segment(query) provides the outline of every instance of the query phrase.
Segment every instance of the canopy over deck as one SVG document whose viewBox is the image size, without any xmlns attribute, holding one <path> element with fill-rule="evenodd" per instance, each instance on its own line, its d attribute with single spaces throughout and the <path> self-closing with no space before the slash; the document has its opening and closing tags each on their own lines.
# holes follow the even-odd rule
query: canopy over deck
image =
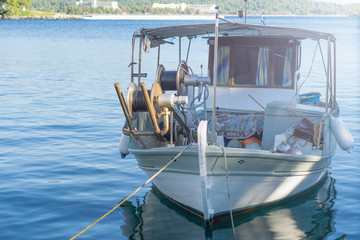
<svg viewBox="0 0 360 240">
<path fill-rule="evenodd" d="M 301 29 L 270 26 L 255 25 L 236 23 L 221 23 L 219 26 L 219 36 L 276 36 L 289 37 L 299 39 L 311 39 L 317 41 L 321 39 L 335 41 L 335 38 L 332 34 Z M 151 41 L 151 47 L 155 47 L 166 42 L 164 40 L 171 37 L 184 37 L 193 38 L 199 36 L 213 36 L 215 31 L 215 24 L 195 24 L 193 25 L 183 25 L 157 28 L 143 29 L 139 29 L 141 36 L 147 36 Z"/>
</svg>

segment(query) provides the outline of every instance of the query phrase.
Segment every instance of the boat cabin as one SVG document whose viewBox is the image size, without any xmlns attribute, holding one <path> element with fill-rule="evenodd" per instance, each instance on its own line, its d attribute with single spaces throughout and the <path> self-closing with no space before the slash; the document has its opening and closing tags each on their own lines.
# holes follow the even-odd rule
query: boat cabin
<svg viewBox="0 0 360 240">
<path fill-rule="evenodd" d="M 296 93 L 295 79 L 300 66 L 300 62 L 298 58 L 300 54 L 300 42 L 294 38 L 284 37 L 275 37 L 253 36 L 250 37 L 238 36 L 236 37 L 219 37 L 218 41 L 217 82 L 217 97 L 216 104 L 220 109 L 235 110 L 242 110 L 259 111 L 263 110 L 260 105 L 265 106 L 274 99 L 290 102 Z M 209 59 L 208 68 L 209 76 L 213 81 L 214 57 L 214 38 L 208 39 L 209 49 Z M 212 99 L 211 89 L 208 101 L 210 107 Z"/>
</svg>

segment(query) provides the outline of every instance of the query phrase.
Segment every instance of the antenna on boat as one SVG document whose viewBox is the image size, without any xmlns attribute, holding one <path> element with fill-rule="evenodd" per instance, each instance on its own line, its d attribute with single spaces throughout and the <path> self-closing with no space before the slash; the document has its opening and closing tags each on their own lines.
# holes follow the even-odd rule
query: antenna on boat
<svg viewBox="0 0 360 240">
<path fill-rule="evenodd" d="M 247 0 L 244 0 L 245 4 L 245 25 L 247 22 Z"/>
<path fill-rule="evenodd" d="M 213 99 L 212 118 L 212 130 L 211 141 L 212 143 L 216 143 L 215 136 L 215 118 L 216 98 L 216 92 L 217 72 L 217 65 L 218 41 L 218 37 L 219 17 L 219 11 L 220 7 L 217 6 L 215 7 L 216 11 L 215 31 L 214 51 L 214 55 L 213 72 Z"/>
</svg>

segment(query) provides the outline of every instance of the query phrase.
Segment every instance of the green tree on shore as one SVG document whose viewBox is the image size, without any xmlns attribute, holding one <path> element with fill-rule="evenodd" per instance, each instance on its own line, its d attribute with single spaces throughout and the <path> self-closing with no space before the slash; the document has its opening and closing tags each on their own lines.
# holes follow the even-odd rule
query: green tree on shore
<svg viewBox="0 0 360 240">
<path fill-rule="evenodd" d="M 24 6 L 27 10 L 31 5 L 31 1 L 29 0 L 0 0 L 0 6 L 5 6 L 4 10 L 3 8 L 2 10 L 2 14 L 18 14 Z M 1 10 L 0 12 L 1 14 Z"/>
</svg>

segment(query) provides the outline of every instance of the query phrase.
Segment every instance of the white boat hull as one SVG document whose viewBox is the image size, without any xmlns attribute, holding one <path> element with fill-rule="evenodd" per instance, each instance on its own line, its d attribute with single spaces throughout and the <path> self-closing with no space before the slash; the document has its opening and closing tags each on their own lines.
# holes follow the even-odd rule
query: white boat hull
<svg viewBox="0 0 360 240">
<path fill-rule="evenodd" d="M 208 180 L 211 184 L 210 197 L 211 207 L 214 211 L 215 216 L 217 216 L 229 213 L 230 209 L 233 211 L 240 211 L 273 203 L 295 196 L 305 191 L 320 181 L 325 174 L 325 171 L 315 173 L 304 176 L 229 176 L 229 183 L 231 202 L 230 208 L 227 190 L 227 185 L 225 176 L 210 176 Z M 155 179 L 154 183 L 160 190 L 164 194 L 182 205 L 199 213 L 203 214 L 204 212 L 201 195 L 202 194 L 201 181 L 201 177 L 197 175 L 186 175 L 178 173 L 164 172 Z M 149 177 L 155 172 L 146 170 L 144 170 Z"/>
<path fill-rule="evenodd" d="M 315 185 L 324 176 L 331 161 L 332 154 L 325 157 L 317 156 L 296 156 L 288 154 L 280 154 L 263 151 L 259 153 L 249 150 L 228 149 L 227 158 L 229 166 L 228 183 L 224 169 L 224 157 L 216 156 L 216 146 L 208 147 L 207 158 L 208 171 L 206 179 L 209 186 L 208 192 L 209 204 L 205 207 L 203 200 L 203 188 L 202 183 L 203 177 L 199 175 L 198 156 L 194 148 L 186 155 L 180 158 L 154 179 L 154 183 L 161 192 L 174 201 L 195 212 L 202 215 L 206 212 L 206 207 L 213 211 L 214 217 L 230 213 L 230 209 L 235 212 L 271 204 L 298 195 Z M 170 149 L 155 150 L 130 150 L 138 160 L 139 166 L 149 177 L 156 173 L 161 166 L 166 164 L 166 159 L 170 160 L 174 155 Z M 231 207 L 229 203 L 227 185 L 229 184 Z M 175 147 L 173 151 L 180 151 Z M 223 152 L 217 151 L 218 155 Z"/>
</svg>

